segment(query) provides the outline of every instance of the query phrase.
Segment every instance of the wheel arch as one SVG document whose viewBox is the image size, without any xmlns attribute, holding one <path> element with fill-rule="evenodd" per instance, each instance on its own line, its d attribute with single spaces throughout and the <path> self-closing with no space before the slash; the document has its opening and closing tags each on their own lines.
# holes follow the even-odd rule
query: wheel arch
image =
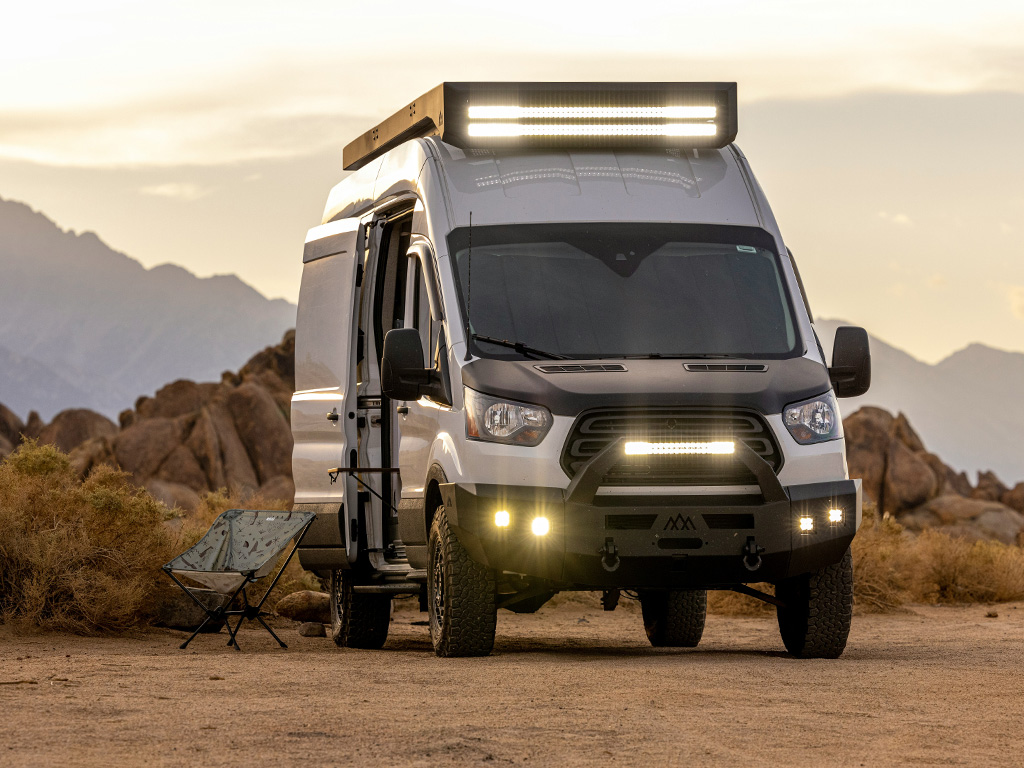
<svg viewBox="0 0 1024 768">
<path fill-rule="evenodd" d="M 437 508 L 443 504 L 440 486 L 448 482 L 447 477 L 442 467 L 438 463 L 433 463 L 428 471 L 424 491 L 424 512 L 425 530 L 428 536 L 432 525 Z"/>
</svg>

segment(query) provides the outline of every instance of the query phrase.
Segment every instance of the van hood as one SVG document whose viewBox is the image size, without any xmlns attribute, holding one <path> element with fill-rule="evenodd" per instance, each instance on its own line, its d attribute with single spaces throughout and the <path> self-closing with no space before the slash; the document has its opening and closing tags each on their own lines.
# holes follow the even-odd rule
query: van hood
<svg viewBox="0 0 1024 768">
<path fill-rule="evenodd" d="M 826 393 L 831 387 L 827 369 L 819 362 L 802 357 L 782 360 L 742 360 L 616 359 L 551 361 L 543 360 L 514 361 L 483 358 L 472 361 L 462 369 L 463 382 L 467 387 L 486 394 L 545 406 L 555 415 L 573 417 L 592 408 L 634 406 L 692 406 L 748 408 L 765 415 L 781 413 L 786 405 Z M 741 365 L 748 370 L 720 370 Z M 562 367 L 570 371 L 547 372 Z M 571 370 L 584 365 L 590 370 Z M 620 367 L 625 370 L 600 370 Z M 706 366 L 709 370 L 694 370 Z"/>
</svg>

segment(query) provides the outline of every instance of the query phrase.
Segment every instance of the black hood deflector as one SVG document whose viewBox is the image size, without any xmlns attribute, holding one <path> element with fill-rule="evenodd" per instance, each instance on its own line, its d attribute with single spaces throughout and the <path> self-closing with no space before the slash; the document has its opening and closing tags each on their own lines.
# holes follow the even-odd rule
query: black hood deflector
<svg viewBox="0 0 1024 768">
<path fill-rule="evenodd" d="M 622 360 L 628 371 L 612 371 L 547 374 L 536 369 L 537 361 L 514 361 L 483 358 L 474 360 L 463 368 L 464 385 L 482 393 L 545 406 L 555 415 L 574 417 L 586 410 L 599 407 L 660 406 L 736 407 L 753 409 L 763 414 L 779 414 L 786 405 L 825 393 L 831 386 L 827 370 L 821 363 L 802 357 L 782 360 L 743 360 L 742 363 L 764 363 L 767 371 L 686 371 L 683 366 L 686 361 L 676 359 Z M 606 363 L 611 361 L 575 361 L 571 363 Z"/>
</svg>

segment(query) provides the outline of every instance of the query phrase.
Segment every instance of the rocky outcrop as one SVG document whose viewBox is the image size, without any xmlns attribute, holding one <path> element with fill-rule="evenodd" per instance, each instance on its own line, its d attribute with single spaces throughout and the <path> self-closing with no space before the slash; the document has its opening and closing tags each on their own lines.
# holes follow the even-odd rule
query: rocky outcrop
<svg viewBox="0 0 1024 768">
<path fill-rule="evenodd" d="M 921 530 L 925 528 L 940 528 L 945 532 L 970 538 L 993 539 L 1009 544 L 1016 544 L 1024 524 L 1024 514 L 997 502 L 966 498 L 956 495 L 942 495 L 898 517 L 899 523 L 912 530 Z"/>
<path fill-rule="evenodd" d="M 10 451 L 25 436 L 53 443 L 71 455 L 72 464 L 84 477 L 100 464 L 112 464 L 131 474 L 132 481 L 168 505 L 191 509 L 198 505 L 201 493 L 223 489 L 244 497 L 259 491 L 267 498 L 291 500 L 294 494 L 291 476 L 290 398 L 294 387 L 294 332 L 289 331 L 280 344 L 258 353 L 237 373 L 226 372 L 219 383 L 199 383 L 179 379 L 161 388 L 151 397 L 140 397 L 133 408 L 120 413 L 119 425 L 92 411 L 79 409 L 61 412 L 50 424 L 44 424 L 34 412 L 26 425 L 7 409 L 0 407 L 0 455 Z"/>
<path fill-rule="evenodd" d="M 20 443 L 25 426 L 18 416 L 11 411 L 4 405 L 0 404 L 0 457 L 8 454 Z"/>
<path fill-rule="evenodd" d="M 37 438 L 40 443 L 52 444 L 65 452 L 69 452 L 80 444 L 95 438 L 111 437 L 117 433 L 118 427 L 106 417 L 87 409 L 70 409 L 59 412 L 53 420 L 39 431 Z"/>
<path fill-rule="evenodd" d="M 877 504 L 880 510 L 893 516 L 912 532 L 934 527 L 954 535 L 1016 543 L 1024 533 L 1024 482 L 1010 490 L 991 472 L 981 472 L 977 486 L 973 487 L 965 474 L 956 472 L 927 450 L 922 439 L 913 429 L 903 414 L 894 416 L 879 408 L 865 407 L 844 419 L 850 477 L 861 478 L 866 497 Z"/>
<path fill-rule="evenodd" d="M 49 441 L 70 452 L 72 464 L 84 477 L 100 464 L 112 464 L 130 473 L 133 481 L 170 506 L 192 509 L 205 492 L 225 489 L 242 497 L 259 491 L 267 498 L 291 500 L 294 495 L 291 467 L 290 399 L 294 388 L 294 332 L 287 333 L 281 343 L 257 353 L 237 372 L 224 372 L 220 382 L 199 383 L 183 380 L 172 382 L 120 414 L 120 427 L 91 411 L 64 411 L 47 425 L 33 412 L 26 423 L 0 405 L 0 456 L 10 452 L 26 436 Z M 976 486 L 925 448 L 925 442 L 902 413 L 894 416 L 880 408 L 864 407 L 844 419 L 850 477 L 862 478 L 865 496 L 912 531 L 932 527 L 955 533 L 1010 542 L 1021 536 L 1024 525 L 1024 481 L 1010 489 L 991 472 L 982 472 Z"/>
<path fill-rule="evenodd" d="M 945 486 L 948 475 L 956 474 L 935 457 L 925 451 L 923 443 L 902 414 L 895 417 L 880 408 L 865 407 L 844 419 L 848 460 L 852 476 L 862 478 L 865 493 L 885 511 L 897 513 L 922 504 L 938 495 Z"/>
<path fill-rule="evenodd" d="M 1024 513 L 1024 482 L 1019 482 L 1013 489 L 1006 492 L 1000 501 L 1005 505 L 1019 512 Z"/>
</svg>

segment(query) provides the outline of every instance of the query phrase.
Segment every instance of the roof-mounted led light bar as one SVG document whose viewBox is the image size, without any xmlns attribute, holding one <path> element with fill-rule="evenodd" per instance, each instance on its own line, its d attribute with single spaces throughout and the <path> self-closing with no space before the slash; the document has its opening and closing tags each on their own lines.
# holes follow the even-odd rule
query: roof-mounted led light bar
<svg viewBox="0 0 1024 768">
<path fill-rule="evenodd" d="M 734 141 L 737 132 L 736 83 L 443 83 L 344 147 L 344 169 L 356 170 L 403 142 L 422 136 L 437 135 L 445 142 L 461 148 L 518 149 L 587 149 L 720 148 Z"/>
</svg>

